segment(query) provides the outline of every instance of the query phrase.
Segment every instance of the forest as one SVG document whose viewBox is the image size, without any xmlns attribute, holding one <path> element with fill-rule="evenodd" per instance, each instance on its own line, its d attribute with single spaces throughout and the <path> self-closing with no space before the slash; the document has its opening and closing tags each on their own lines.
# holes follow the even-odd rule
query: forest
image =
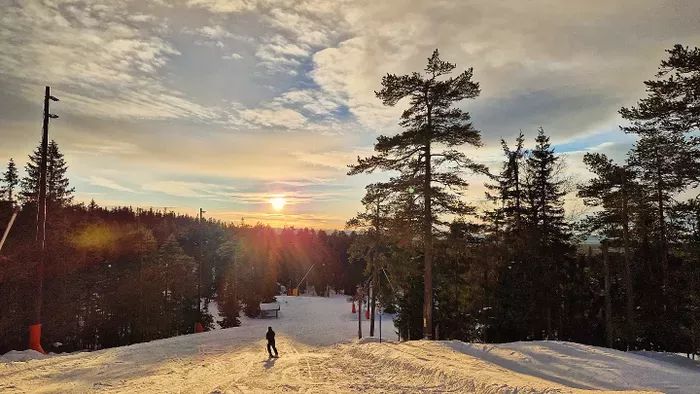
<svg viewBox="0 0 700 394">
<path fill-rule="evenodd" d="M 302 292 L 313 287 L 321 296 L 331 289 L 351 293 L 362 276 L 362 266 L 350 264 L 347 253 L 349 246 L 358 235 L 339 231 L 329 233 L 307 229 L 273 229 L 268 226 L 225 223 L 168 212 L 125 207 L 107 209 L 94 204 L 72 204 L 73 189 L 65 175 L 68 166 L 55 142 L 49 143 L 47 243 L 48 257 L 46 263 L 42 314 L 44 350 L 58 352 L 119 346 L 194 332 L 195 323 L 202 323 L 205 329 L 238 327 L 240 313 L 256 318 L 260 302 L 270 302 L 282 289 L 296 286 L 308 270 L 308 276 L 301 285 Z M 0 352 L 27 347 L 27 326 L 32 320 L 33 300 L 36 296 L 36 205 L 35 201 L 39 155 L 39 148 L 30 157 L 26 167 L 27 177 L 17 181 L 12 161 L 5 174 L 8 201 L 0 202 L 0 221 L 7 223 L 12 211 L 10 192 L 15 193 L 15 185 L 23 206 L 4 247 L 0 268 Z M 215 301 L 221 319 L 215 322 L 208 308 Z"/>
<path fill-rule="evenodd" d="M 700 49 L 677 45 L 669 49 L 654 78 L 643 82 L 647 95 L 618 111 L 624 122 L 618 131 L 636 136 L 624 160 L 616 161 L 596 151 L 585 154 L 584 163 L 592 176 L 574 185 L 545 128 L 503 143 L 501 168 L 490 168 L 471 159 L 470 153 L 483 145 L 480 131 L 462 105 L 482 93 L 470 67 L 460 72 L 436 50 L 420 73 L 384 76 L 376 96 L 385 106 L 407 106 L 399 120 L 401 133 L 378 137 L 372 155 L 349 165 L 349 176 L 380 172 L 386 180 L 367 185 L 362 210 L 347 222 L 347 229 L 332 232 L 228 223 L 155 210 L 126 207 L 106 209 L 95 203 L 76 205 L 66 172 L 67 164 L 56 142 L 49 143 L 47 246 L 49 253 L 44 280 L 43 317 L 45 349 L 55 351 L 104 348 L 191 333 L 198 321 L 208 329 L 215 327 L 209 304 L 217 302 L 223 328 L 238 326 L 239 312 L 256 317 L 260 302 L 270 301 L 284 288 L 295 287 L 309 269 L 314 267 L 301 287 L 326 296 L 329 289 L 352 296 L 361 287 L 374 313 L 376 305 L 396 313 L 396 324 L 403 339 L 453 339 L 489 343 L 540 339 L 563 340 L 617 348 L 697 353 L 700 348 L 700 200 L 696 192 L 700 176 Z M 3 174 L 0 223 L 7 223 L 16 204 L 22 208 L 0 257 L 0 352 L 26 347 L 26 327 L 31 323 L 36 259 L 36 202 L 40 147 L 29 156 L 22 180 L 12 159 Z M 478 209 L 464 198 L 469 173 L 488 177 L 489 210 Z M 564 197 L 574 195 L 590 208 L 590 213 L 577 221 L 566 214 Z"/>
</svg>

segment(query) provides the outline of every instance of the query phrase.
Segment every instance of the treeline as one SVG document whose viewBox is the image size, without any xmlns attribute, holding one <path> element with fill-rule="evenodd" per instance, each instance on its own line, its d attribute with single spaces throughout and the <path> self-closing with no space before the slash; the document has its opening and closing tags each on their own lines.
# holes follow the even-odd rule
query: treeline
<svg viewBox="0 0 700 394">
<path fill-rule="evenodd" d="M 656 78 L 645 82 L 648 95 L 631 108 L 620 108 L 620 115 L 629 122 L 620 131 L 637 135 L 636 141 L 623 163 L 616 163 L 600 153 L 586 153 L 584 162 L 594 177 L 581 185 L 572 184 L 545 131 L 541 129 L 528 145 L 522 132 L 514 142 L 502 141 L 503 163 L 499 171 L 490 171 L 470 159 L 467 147 L 481 147 L 480 133 L 457 102 L 479 96 L 480 89 L 470 69 L 452 77 L 455 65 L 441 60 L 436 49 L 423 72 L 400 76 L 388 74 L 376 96 L 387 106 L 407 98 L 408 106 L 398 123 L 405 129 L 397 135 L 378 137 L 373 156 L 359 159 L 348 174 L 387 170 L 390 180 L 367 186 L 364 208 L 348 225 L 367 230 L 352 249 L 354 257 L 367 261 L 368 286 L 375 287 L 390 279 L 395 287 L 392 295 L 377 291 L 381 303 L 399 305 L 397 324 L 404 339 L 430 338 L 493 342 L 540 339 L 567 340 L 626 349 L 648 349 L 695 353 L 700 348 L 700 201 L 695 192 L 700 178 L 700 49 L 676 45 L 662 63 Z M 487 176 L 487 196 L 492 208 L 480 211 L 466 204 L 461 195 L 468 186 L 462 175 L 469 171 Z M 591 214 L 576 222 L 564 215 L 564 196 L 574 192 L 592 209 Z"/>
<path fill-rule="evenodd" d="M 88 205 L 72 203 L 72 189 L 65 175 L 67 166 L 56 144 L 51 142 L 49 152 L 47 248 L 42 315 L 44 349 L 48 351 L 67 351 L 105 348 L 190 333 L 198 322 L 210 330 L 216 323 L 222 327 L 239 326 L 239 312 L 257 317 L 260 302 L 272 301 L 283 287 L 296 286 L 310 267 L 314 267 L 301 285 L 302 291 L 311 285 L 321 296 L 331 289 L 339 292 L 354 291 L 354 286 L 361 278 L 363 266 L 349 263 L 347 252 L 355 234 L 287 228 L 280 230 L 261 225 L 233 225 L 210 219 L 200 220 L 190 216 L 125 207 L 105 209 L 92 202 Z M 11 163 L 4 175 L 4 201 L 0 200 L 0 221 L 4 229 L 15 204 L 21 204 L 22 208 L 0 256 L 0 353 L 27 347 L 27 327 L 31 322 L 36 291 L 36 191 L 39 157 L 38 150 L 28 160 L 25 179 L 17 180 L 15 163 Z M 215 322 L 208 305 L 218 305 L 220 320 Z"/>
</svg>

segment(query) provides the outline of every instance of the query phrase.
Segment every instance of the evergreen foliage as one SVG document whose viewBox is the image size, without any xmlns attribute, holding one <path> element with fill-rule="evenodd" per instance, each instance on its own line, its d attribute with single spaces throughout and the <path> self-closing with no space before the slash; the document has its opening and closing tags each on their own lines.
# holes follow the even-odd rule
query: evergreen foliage
<svg viewBox="0 0 700 394">
<path fill-rule="evenodd" d="M 10 158 L 8 162 L 7 169 L 2 175 L 0 182 L 5 185 L 0 188 L 0 195 L 4 196 L 8 201 L 14 201 L 14 191 L 19 183 L 19 178 L 16 166 L 12 158 Z"/>
</svg>

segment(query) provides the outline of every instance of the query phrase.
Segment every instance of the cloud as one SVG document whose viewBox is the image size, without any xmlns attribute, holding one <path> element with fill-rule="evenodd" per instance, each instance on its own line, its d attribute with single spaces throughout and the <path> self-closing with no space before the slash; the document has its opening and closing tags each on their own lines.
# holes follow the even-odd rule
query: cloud
<svg viewBox="0 0 700 394">
<path fill-rule="evenodd" d="M 202 183 L 198 182 L 176 181 L 155 181 L 142 186 L 143 190 L 161 193 L 173 196 L 182 197 L 216 199 L 220 200 L 226 198 L 236 188 L 218 184 Z"/>
<path fill-rule="evenodd" d="M 234 15 L 239 18 L 241 14 L 253 14 L 258 23 L 266 27 L 257 39 L 257 49 L 255 53 L 260 65 L 270 72 L 296 75 L 296 70 L 311 53 L 334 42 L 341 33 L 345 22 L 342 12 L 349 3 L 345 1 L 335 0 L 300 1 L 296 0 L 273 1 L 269 0 L 228 1 L 222 0 L 190 0 L 187 5 L 194 8 L 205 9 L 216 15 L 230 17 Z"/>
<path fill-rule="evenodd" d="M 282 213 L 268 212 L 244 211 L 211 211 L 210 213 L 225 220 L 238 223 L 242 222 L 249 225 L 254 225 L 258 223 L 269 225 L 276 228 L 293 227 L 300 228 L 309 227 L 317 229 L 340 229 L 344 228 L 346 218 L 341 215 L 335 215 L 311 213 L 294 213 L 286 212 Z"/>
<path fill-rule="evenodd" d="M 244 11 L 249 11 L 255 8 L 255 1 L 243 0 L 189 0 L 187 3 L 188 6 L 202 8 L 215 13 L 236 13 Z"/>
<path fill-rule="evenodd" d="M 685 2 L 672 7 L 649 1 L 630 7 L 617 3 L 554 4 L 544 1 L 490 4 L 466 2 L 414 2 L 401 18 L 396 18 L 396 9 L 401 8 L 401 1 L 363 3 L 343 13 L 347 21 L 346 39 L 313 54 L 314 68 L 311 75 L 320 88 L 340 99 L 365 127 L 378 130 L 394 130 L 398 112 L 382 108 L 372 92 L 378 89 L 382 75 L 390 72 L 401 74 L 423 69 L 426 59 L 434 48 L 440 48 L 443 58 L 457 64 L 459 70 L 473 66 L 476 80 L 481 83 L 482 95 L 475 100 L 468 100 L 460 105 L 473 112 L 476 126 L 483 130 L 488 141 L 496 142 L 499 137 L 517 134 L 519 128 L 530 128 L 542 125 L 561 136 L 587 133 L 617 120 L 616 111 L 622 105 L 627 105 L 643 92 L 641 81 L 652 76 L 664 49 L 676 42 L 695 43 L 700 36 L 690 15 L 697 15 L 700 11 L 698 3 Z M 404 109 L 405 103 L 398 103 L 396 110 Z"/>
<path fill-rule="evenodd" d="M 190 118 L 209 119 L 215 116 L 211 110 L 188 99 L 180 92 L 164 84 L 161 73 L 166 64 L 180 53 L 174 46 L 158 35 L 159 26 L 150 15 L 137 14 L 136 21 L 123 3 L 107 1 L 86 3 L 81 6 L 34 0 L 6 5 L 0 15 L 0 68 L 13 89 L 29 99 L 37 97 L 37 87 L 49 82 L 62 100 L 61 107 L 63 111 L 71 111 L 103 117 L 118 118 Z"/>
<path fill-rule="evenodd" d="M 273 109 L 261 108 L 259 109 L 247 109 L 240 112 L 240 115 L 243 120 L 248 122 L 252 125 L 262 127 L 272 127 L 286 129 L 298 129 L 302 127 L 306 124 L 306 118 L 299 113 L 293 110 L 285 108 L 277 108 Z"/>
<path fill-rule="evenodd" d="M 283 197 L 288 205 L 292 205 L 307 204 L 312 202 L 331 201 L 339 197 L 339 193 L 325 192 L 317 192 L 287 191 L 265 192 L 252 191 L 250 192 L 237 192 L 230 194 L 235 201 L 246 204 L 270 204 L 270 199 L 274 197 Z"/>
<path fill-rule="evenodd" d="M 105 178 L 97 176 L 89 176 L 88 182 L 92 185 L 114 190 L 133 193 L 136 192 L 132 189 L 122 185 L 110 179 Z"/>
<path fill-rule="evenodd" d="M 222 56 L 222 59 L 229 60 L 239 60 L 243 59 L 243 56 L 239 54 L 234 52 L 235 53 L 230 53 L 232 54 Z"/>
<path fill-rule="evenodd" d="M 278 103 L 288 105 L 304 109 L 306 111 L 314 115 L 327 116 L 338 110 L 341 106 L 337 99 L 324 93 L 323 91 L 311 89 L 305 89 L 301 90 L 291 90 L 284 93 L 274 100 Z"/>
<path fill-rule="evenodd" d="M 215 25 L 211 26 L 204 26 L 197 29 L 196 32 L 205 37 L 212 39 L 218 39 L 234 37 L 234 35 L 219 25 Z"/>
<path fill-rule="evenodd" d="M 364 149 L 359 149 L 339 151 L 304 152 L 295 152 L 294 155 L 301 161 L 315 166 L 326 167 L 341 170 L 345 172 L 348 170 L 348 165 L 356 163 L 357 157 L 366 157 L 371 155 L 375 152 L 370 148 L 366 148 Z"/>
<path fill-rule="evenodd" d="M 47 83 L 62 100 L 53 107 L 61 117 L 55 124 L 56 136 L 81 187 L 134 188 L 124 202 L 190 204 L 204 198 L 220 212 L 235 212 L 244 201 L 259 201 L 267 193 L 287 192 L 299 202 L 291 207 L 308 209 L 307 223 L 352 215 L 358 206 L 362 188 L 373 177 L 345 177 L 346 165 L 371 153 L 376 134 L 393 134 L 406 101 L 387 108 L 374 95 L 386 73 L 404 74 L 422 70 L 435 47 L 461 70 L 472 66 L 483 93 L 458 105 L 471 113 L 476 127 L 482 131 L 485 147 L 464 149 L 475 160 L 498 167 L 502 154 L 497 142 L 501 138 L 511 141 L 521 128 L 531 143 L 538 126 L 543 126 L 555 145 L 565 151 L 573 174 L 585 174 L 579 156 L 593 149 L 622 159 L 631 142 L 617 138 L 618 107 L 631 104 L 644 95 L 643 80 L 653 77 L 664 50 L 677 42 L 689 45 L 700 42 L 697 20 L 700 3 L 680 0 L 671 5 L 648 0 L 621 2 L 484 2 L 404 1 L 286 0 L 194 0 L 152 3 L 139 2 L 30 0 L 5 4 L 0 16 L 0 121 L 4 139 L 0 153 L 23 158 L 37 143 L 37 104 Z M 483 199 L 483 179 L 471 177 L 470 202 Z M 322 205 L 305 202 L 315 198 L 327 198 Z M 97 167 L 104 177 L 90 178 Z"/>
</svg>

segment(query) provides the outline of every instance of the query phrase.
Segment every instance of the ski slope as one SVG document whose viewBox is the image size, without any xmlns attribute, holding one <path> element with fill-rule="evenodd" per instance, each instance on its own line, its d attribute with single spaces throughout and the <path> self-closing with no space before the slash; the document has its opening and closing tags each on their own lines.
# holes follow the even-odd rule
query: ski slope
<svg viewBox="0 0 700 394">
<path fill-rule="evenodd" d="M 0 357 L 0 393 L 85 392 L 229 393 L 248 392 L 302 392 L 311 393 L 382 392 L 574 393 L 607 391 L 687 393 L 700 393 L 700 365 L 678 356 L 654 353 L 635 354 L 564 342 L 521 342 L 497 345 L 464 343 L 457 341 L 418 341 L 398 343 L 391 321 L 383 321 L 383 337 L 393 341 L 380 343 L 373 340 L 356 341 L 357 321 L 346 298 L 296 297 L 278 297 L 282 306 L 279 319 L 243 319 L 241 327 L 172 338 L 101 351 L 45 356 L 27 351 L 10 353 Z M 267 359 L 264 336 L 268 324 L 275 328 L 280 359 Z M 368 327 L 365 321 L 362 334 L 367 334 Z"/>
</svg>

